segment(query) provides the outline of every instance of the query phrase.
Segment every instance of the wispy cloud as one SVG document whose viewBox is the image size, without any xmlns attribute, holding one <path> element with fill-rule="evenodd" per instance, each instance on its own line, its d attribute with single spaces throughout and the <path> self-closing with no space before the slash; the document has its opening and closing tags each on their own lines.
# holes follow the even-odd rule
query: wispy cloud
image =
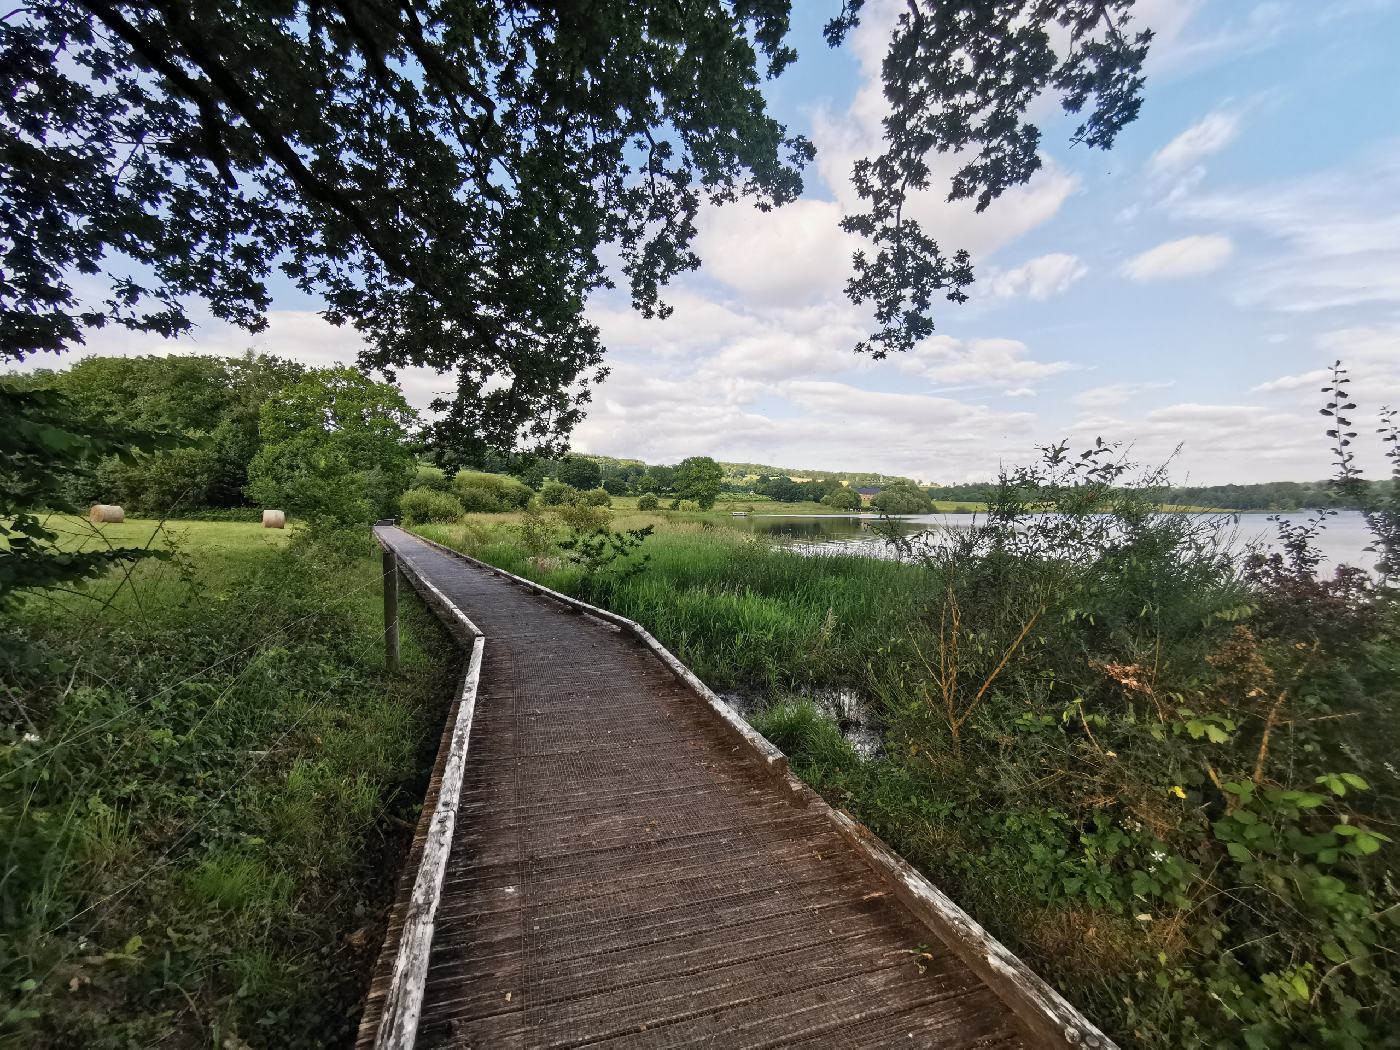
<svg viewBox="0 0 1400 1050">
<path fill-rule="evenodd" d="M 1268 249 L 1239 270 L 1236 295 L 1244 305 L 1260 305 L 1288 312 L 1306 312 L 1371 303 L 1400 303 L 1400 213 L 1394 206 L 1400 198 L 1400 143 L 1392 140 L 1359 162 L 1353 160 L 1320 174 L 1222 192 L 1188 196 L 1172 209 L 1179 217 L 1243 228 L 1270 243 Z"/>
<path fill-rule="evenodd" d="M 1061 253 L 1051 253 L 1034 258 L 1019 266 L 1008 270 L 992 269 L 979 279 L 980 288 L 995 298 L 1009 298 L 1022 296 L 1041 301 L 1063 292 L 1087 274 L 1088 268 L 1076 255 Z"/>
<path fill-rule="evenodd" d="M 1211 272 L 1222 266 L 1232 254 L 1233 246 L 1229 238 L 1221 235 L 1195 235 L 1164 243 L 1136 256 L 1125 265 L 1124 271 L 1129 278 L 1140 283 L 1165 279 L 1174 279 L 1199 275 Z"/>
<path fill-rule="evenodd" d="M 1178 135 L 1151 156 L 1147 165 L 1148 174 L 1155 177 L 1175 177 L 1194 168 L 1205 158 L 1222 150 L 1234 140 L 1238 133 L 1240 125 L 1239 117 L 1231 113 L 1218 111 L 1209 114 Z"/>
</svg>

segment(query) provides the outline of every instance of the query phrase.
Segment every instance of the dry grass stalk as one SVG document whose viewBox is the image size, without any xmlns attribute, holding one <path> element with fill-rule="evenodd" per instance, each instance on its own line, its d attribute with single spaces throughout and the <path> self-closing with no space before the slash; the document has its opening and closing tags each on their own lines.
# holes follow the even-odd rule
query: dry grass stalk
<svg viewBox="0 0 1400 1050">
<path fill-rule="evenodd" d="M 961 670 L 960 659 L 961 611 L 954 589 L 949 585 L 941 613 L 940 622 L 938 664 L 936 672 L 920 650 L 920 656 L 929 672 L 935 679 L 943 715 L 953 740 L 955 754 L 961 756 L 961 729 L 983 700 L 987 693 L 1031 631 L 1044 611 L 1039 609 L 1023 624 L 1017 636 L 1003 654 L 998 663 L 965 706 L 960 705 L 959 684 Z"/>
</svg>

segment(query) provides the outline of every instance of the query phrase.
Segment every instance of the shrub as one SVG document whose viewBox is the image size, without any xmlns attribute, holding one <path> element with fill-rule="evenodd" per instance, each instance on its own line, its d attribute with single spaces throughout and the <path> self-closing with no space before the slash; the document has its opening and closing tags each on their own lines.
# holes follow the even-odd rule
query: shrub
<svg viewBox="0 0 1400 1050">
<path fill-rule="evenodd" d="M 581 494 L 582 501 L 592 506 L 601 507 L 610 507 L 612 503 L 612 499 L 610 493 L 604 488 L 599 488 L 590 490 Z"/>
<path fill-rule="evenodd" d="M 558 516 L 567 526 L 578 532 L 590 532 L 605 528 L 611 518 L 609 512 L 604 508 L 581 502 L 575 502 L 558 507 Z"/>
<path fill-rule="evenodd" d="M 485 488 L 476 486 L 460 486 L 457 490 L 457 496 L 463 509 L 467 513 L 498 513 L 507 509 L 505 505 L 497 495 Z"/>
<path fill-rule="evenodd" d="M 451 523 L 459 521 L 464 512 L 463 503 L 451 494 L 422 486 L 410 489 L 400 497 L 399 508 L 404 523 L 409 525 L 428 522 L 437 523 Z"/>
<path fill-rule="evenodd" d="M 578 491 L 571 486 L 558 481 L 547 481 L 541 488 L 539 498 L 541 505 L 549 507 L 556 507 L 572 503 L 578 498 Z"/>
<path fill-rule="evenodd" d="M 639 498 L 638 503 L 638 509 L 644 511 L 651 511 L 656 509 L 658 505 L 658 499 L 654 493 L 646 493 Z"/>
<path fill-rule="evenodd" d="M 425 488 L 445 492 L 450 490 L 452 486 L 452 481 L 442 469 L 433 465 L 420 463 L 416 468 L 413 488 Z"/>
<path fill-rule="evenodd" d="M 460 496 L 467 490 L 483 491 L 494 500 L 495 506 L 490 510 L 506 510 L 524 508 L 534 496 L 531 489 L 518 479 L 505 475 L 471 471 L 460 471 L 453 480 L 453 485 Z"/>
<path fill-rule="evenodd" d="M 533 503 L 524 509 L 518 529 L 522 545 L 531 556 L 537 558 L 542 557 L 551 550 L 554 540 L 554 530 L 550 519 L 541 513 Z"/>
<path fill-rule="evenodd" d="M 677 499 L 672 501 L 669 509 L 685 512 L 693 512 L 701 510 L 700 506 L 696 501 L 687 499 Z"/>
</svg>

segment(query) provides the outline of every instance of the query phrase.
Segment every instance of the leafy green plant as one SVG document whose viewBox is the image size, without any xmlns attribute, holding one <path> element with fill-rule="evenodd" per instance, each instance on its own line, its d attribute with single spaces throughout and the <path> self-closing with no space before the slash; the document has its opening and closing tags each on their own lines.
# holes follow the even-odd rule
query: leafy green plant
<svg viewBox="0 0 1400 1050">
<path fill-rule="evenodd" d="M 578 497 L 578 491 L 571 486 L 558 481 L 546 481 L 541 488 L 539 495 L 539 501 L 542 506 L 549 507 L 559 507 L 576 502 Z"/>
<path fill-rule="evenodd" d="M 602 526 L 587 532 L 577 531 L 558 543 L 565 559 L 581 568 L 584 581 L 591 582 L 605 572 L 615 583 L 624 581 L 643 571 L 649 559 L 647 554 L 635 557 L 646 538 L 652 534 L 654 528 L 650 525 L 637 529 L 616 532 Z"/>
<path fill-rule="evenodd" d="M 609 512 L 604 508 L 585 502 L 576 502 L 560 505 L 556 510 L 559 520 L 576 533 L 591 533 L 605 530 L 611 518 Z"/>
<path fill-rule="evenodd" d="M 399 499 L 399 509 L 405 524 L 415 524 L 427 522 L 448 523 L 459 521 L 465 512 L 461 501 L 449 493 L 425 487 L 410 488 Z"/>
</svg>

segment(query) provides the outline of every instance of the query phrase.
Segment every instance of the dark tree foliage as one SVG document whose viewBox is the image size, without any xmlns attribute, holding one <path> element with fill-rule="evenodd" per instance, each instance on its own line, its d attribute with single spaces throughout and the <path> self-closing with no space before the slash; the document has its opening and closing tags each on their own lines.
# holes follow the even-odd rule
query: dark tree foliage
<svg viewBox="0 0 1400 1050">
<path fill-rule="evenodd" d="M 330 321 L 354 325 L 367 340 L 359 364 L 388 373 L 411 363 L 456 372 L 457 388 L 434 435 L 457 450 L 561 447 L 603 371 L 599 334 L 582 313 L 588 292 L 609 285 L 601 249 L 615 250 L 637 308 L 664 317 L 660 286 L 699 262 L 692 249 L 698 205 L 750 197 L 763 208 L 793 200 L 812 147 L 767 115 L 759 83 L 787 67 L 790 0 L 635 0 L 556 4 L 497 0 L 35 0 L 0 19 L 0 171 L 5 189 L 0 199 L 0 360 L 68 349 L 94 328 L 113 325 L 174 336 L 190 330 L 189 302 L 202 299 L 216 317 L 256 330 L 264 325 L 275 270 L 326 303 Z M 870 209 L 846 222 L 874 243 L 874 256 L 859 255 L 850 295 L 875 305 L 881 330 L 861 347 L 878 355 L 909 347 L 932 330 L 927 308 L 938 291 L 957 301 L 973 275 L 965 252 L 948 255 L 902 209 L 908 194 L 930 184 L 929 153 L 955 151 L 969 158 L 953 181 L 951 196 L 987 203 L 1037 170 L 1039 133 L 1023 116 L 1038 92 L 1056 92 L 1067 110 L 1088 113 L 1074 140 L 1104 148 L 1137 112 L 1148 33 L 1128 32 L 1130 0 L 908 0 L 885 63 L 888 149 L 854 173 Z M 848 0 L 826 31 L 835 45 L 858 23 L 864 0 Z"/>
<path fill-rule="evenodd" d="M 38 374 L 32 379 L 60 393 L 75 412 L 74 426 L 81 431 L 106 424 L 131 431 L 179 434 L 187 440 L 180 446 L 117 465 L 105 460 L 92 479 L 69 486 L 75 502 L 116 502 L 138 512 L 157 513 L 243 506 L 248 466 L 259 447 L 259 413 L 262 405 L 286 386 L 302 377 L 306 369 L 296 362 L 249 353 L 242 357 L 187 356 L 89 357 L 62 372 Z"/>
<path fill-rule="evenodd" d="M 911 193 L 932 187 L 931 154 L 957 154 L 962 164 L 952 178 L 948 200 L 974 199 L 980 212 L 1007 189 L 1025 183 L 1041 166 L 1039 129 L 1026 119 L 1027 108 L 1042 92 L 1055 94 L 1068 114 L 1086 114 L 1071 141 L 1093 148 L 1110 149 L 1118 132 L 1138 115 L 1144 81 L 1141 70 L 1153 34 L 1130 30 L 1130 0 L 905 0 L 881 71 L 890 112 L 884 121 L 885 151 L 880 157 L 857 161 L 853 181 L 868 209 L 845 219 L 844 228 L 873 242 L 874 256 L 857 251 L 847 293 L 855 303 L 872 303 L 879 329 L 857 347 L 880 359 L 892 351 L 907 351 L 935 330 L 929 309 L 936 294 L 961 303 L 974 274 L 967 251 L 948 252 L 904 209 Z M 859 22 L 865 0 L 845 0 L 841 14 L 826 26 L 827 40 L 835 47 Z"/>
<path fill-rule="evenodd" d="M 0 608 L 7 604 L 22 589 L 68 583 L 99 575 L 115 564 L 145 557 L 165 557 L 164 552 L 145 549 L 105 547 L 80 551 L 64 550 L 57 534 L 34 508 L 75 511 L 65 496 L 66 483 L 75 474 L 91 471 L 102 458 L 113 455 L 131 456 L 171 445 L 171 435 L 151 432 L 133 433 L 100 424 L 73 429 L 74 410 L 59 393 L 44 388 L 30 388 L 6 379 L 0 382 L 0 466 Z"/>
<path fill-rule="evenodd" d="M 556 476 L 560 481 L 576 489 L 585 490 L 597 488 L 601 484 L 602 472 L 598 464 L 592 460 L 570 455 L 557 466 Z"/>
<path fill-rule="evenodd" d="M 667 313 L 658 292 L 667 279 L 698 264 L 691 246 L 699 203 L 750 196 L 766 207 L 794 199 L 811 146 L 767 116 L 758 83 L 788 65 L 788 3 L 777 0 L 629 0 L 625 3 L 547 4 L 493 0 L 156 0 L 36 0 L 0 20 L 4 194 L 0 201 L 0 359 L 65 350 L 90 329 L 113 325 L 174 336 L 190 329 L 186 300 L 203 299 L 216 317 L 256 330 L 263 326 L 274 269 L 326 303 L 330 321 L 351 324 L 367 338 L 360 365 L 388 372 L 411 363 L 457 372 L 457 390 L 437 434 L 459 445 L 559 444 L 578 419 L 589 385 L 601 376 L 602 345 L 582 312 L 587 292 L 608 284 L 599 249 L 615 245 L 636 306 L 647 315 Z"/>
<path fill-rule="evenodd" d="M 673 490 L 677 500 L 692 500 L 705 510 L 712 508 L 720 491 L 723 478 L 723 470 L 712 458 L 703 456 L 685 458 L 675 469 L 673 480 Z"/>
</svg>

